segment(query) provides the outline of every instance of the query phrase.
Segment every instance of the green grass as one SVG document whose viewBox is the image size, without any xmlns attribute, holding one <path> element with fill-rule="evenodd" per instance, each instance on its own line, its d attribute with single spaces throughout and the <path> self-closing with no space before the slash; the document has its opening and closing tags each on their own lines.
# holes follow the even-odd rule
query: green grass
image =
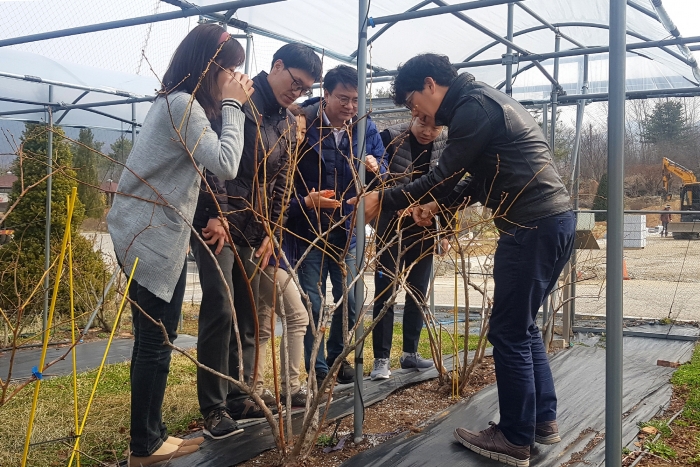
<svg viewBox="0 0 700 467">
<path fill-rule="evenodd" d="M 128 446 L 130 419 L 130 398 L 129 363 L 107 365 L 103 372 L 81 442 L 81 450 L 88 455 L 80 457 L 83 466 L 99 465 L 98 461 L 111 462 L 123 458 L 122 454 Z M 42 383 L 31 443 L 39 443 L 72 436 L 74 429 L 72 375 L 46 379 Z M 176 434 L 186 431 L 189 424 L 194 420 L 200 419 L 196 389 L 196 368 L 186 357 L 174 354 L 172 360 L 163 408 L 164 420 L 171 433 Z M 9 402 L 0 408 L 3 422 L 0 426 L 0 466 L 20 466 L 34 386 L 30 385 Z M 35 445 L 30 448 L 27 466 L 66 466 L 73 444 L 68 440 Z M 81 419 L 98 370 L 78 374 L 79 412 Z M 398 368 L 402 347 L 402 324 L 395 324 L 391 355 L 393 368 Z M 197 336 L 197 306 L 185 306 L 184 333 Z M 427 332 L 422 330 L 419 351 L 426 359 L 431 355 Z M 452 343 L 447 332 L 443 332 L 442 342 L 443 358 L 453 354 Z M 371 335 L 365 341 L 365 353 L 369 362 L 365 367 L 365 372 L 370 373 L 372 352 Z M 268 387 L 272 387 L 271 362 L 272 355 L 268 350 L 265 380 Z M 476 349 L 478 337 L 469 335 L 469 350 Z M 464 336 L 458 336 L 459 351 L 464 348 Z M 276 351 L 279 351 L 280 338 L 276 338 Z M 302 366 L 302 380 L 306 376 Z"/>
<path fill-rule="evenodd" d="M 680 367 L 674 374 L 672 378 L 672 383 L 677 386 L 682 386 L 688 391 L 686 403 L 682 414 L 681 419 L 694 426 L 700 426 L 700 346 L 697 346 L 690 362 Z"/>
<path fill-rule="evenodd" d="M 655 442 L 644 442 L 644 448 L 647 449 L 650 453 L 665 459 L 676 459 L 677 455 L 676 451 L 661 439 Z"/>
<path fill-rule="evenodd" d="M 651 453 L 661 458 L 671 460 L 674 464 L 685 465 L 695 465 L 700 464 L 700 432 L 698 428 L 700 424 L 700 345 L 695 347 L 691 361 L 683 365 L 673 374 L 671 381 L 680 397 L 685 398 L 685 404 L 681 415 L 675 419 L 669 428 L 666 419 L 656 419 L 640 424 L 640 428 L 647 426 L 654 426 L 662 436 L 656 441 L 652 441 L 652 436 L 642 446 Z M 688 438 L 695 439 L 693 452 L 688 453 Z"/>
<path fill-rule="evenodd" d="M 87 421 L 85 431 L 81 441 L 81 448 L 88 456 L 107 462 L 122 458 L 122 453 L 128 446 L 130 402 L 129 363 L 108 365 L 103 372 Z M 63 376 L 44 380 L 41 385 L 32 438 L 32 444 L 71 436 L 74 432 L 72 376 Z M 170 430 L 175 433 L 184 430 L 191 421 L 199 417 L 196 390 L 196 369 L 184 356 L 174 355 L 163 407 L 163 416 Z M 0 466 L 15 466 L 20 464 L 34 389 L 30 385 L 1 409 L 3 422 L 0 426 Z M 65 466 L 71 451 L 70 440 L 31 446 L 27 466 Z M 93 371 L 78 374 L 79 413 L 82 418 L 97 372 Z M 83 455 L 81 465 L 99 465 Z"/>
</svg>

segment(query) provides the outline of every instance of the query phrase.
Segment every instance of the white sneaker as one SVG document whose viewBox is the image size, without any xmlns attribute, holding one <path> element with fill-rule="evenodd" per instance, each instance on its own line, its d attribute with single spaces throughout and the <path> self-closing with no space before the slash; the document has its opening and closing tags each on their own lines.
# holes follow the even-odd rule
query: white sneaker
<svg viewBox="0 0 700 467">
<path fill-rule="evenodd" d="M 391 375 L 390 366 L 390 362 L 389 358 L 374 358 L 374 364 L 373 369 L 370 375 L 371 380 L 385 379 L 389 379 Z"/>
</svg>

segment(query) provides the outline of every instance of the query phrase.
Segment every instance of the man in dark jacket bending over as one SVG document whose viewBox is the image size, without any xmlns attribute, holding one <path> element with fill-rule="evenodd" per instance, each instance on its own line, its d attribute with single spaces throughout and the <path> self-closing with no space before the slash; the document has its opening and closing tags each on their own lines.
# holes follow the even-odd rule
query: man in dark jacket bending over
<svg viewBox="0 0 700 467">
<path fill-rule="evenodd" d="M 419 203 L 413 211 L 414 220 L 427 226 L 437 209 L 436 201 L 447 205 L 480 202 L 493 210 L 495 225 L 501 232 L 494 258 L 494 304 L 490 321 L 489 340 L 493 344 L 499 399 L 500 421 L 480 433 L 458 428 L 454 434 L 459 443 L 480 454 L 517 467 L 529 467 L 530 445 L 534 442 L 552 444 L 560 441 L 556 419 L 556 393 L 547 357 L 535 317 L 545 297 L 553 289 L 573 247 L 575 219 L 570 207 L 569 196 L 552 161 L 550 149 L 536 121 L 517 101 L 464 73 L 458 76 L 446 56 L 426 54 L 412 58 L 401 67 L 393 83 L 394 103 L 407 106 L 416 118 L 448 127 L 448 141 L 436 167 L 426 175 L 406 185 L 365 195 L 365 207 L 368 221 L 375 217 L 380 209 L 395 211 Z"/>
</svg>

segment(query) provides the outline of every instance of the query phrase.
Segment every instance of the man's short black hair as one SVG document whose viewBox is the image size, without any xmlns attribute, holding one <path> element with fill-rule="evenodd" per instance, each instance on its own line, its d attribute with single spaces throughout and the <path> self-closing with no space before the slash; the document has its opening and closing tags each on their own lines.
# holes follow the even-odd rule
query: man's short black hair
<svg viewBox="0 0 700 467">
<path fill-rule="evenodd" d="M 358 74 L 356 69 L 346 65 L 339 65 L 328 71 L 325 76 L 323 82 L 323 89 L 331 93 L 334 91 L 339 84 L 351 89 L 357 89 L 358 83 Z"/>
<path fill-rule="evenodd" d="M 450 86 L 457 76 L 457 71 L 452 65 L 448 57 L 443 55 L 427 53 L 425 54 L 417 55 L 398 67 L 398 73 L 394 79 L 391 86 L 392 96 L 395 104 L 401 106 L 405 104 L 407 95 L 414 91 L 422 91 L 424 88 L 424 82 L 425 78 L 430 77 L 439 85 L 444 86 Z"/>
<path fill-rule="evenodd" d="M 300 43 L 291 43 L 285 45 L 276 51 L 272 59 L 272 67 L 277 60 L 282 60 L 284 64 L 285 68 L 294 68 L 302 70 L 306 72 L 313 77 L 315 83 L 321 80 L 322 70 L 321 60 L 311 47 Z"/>
</svg>

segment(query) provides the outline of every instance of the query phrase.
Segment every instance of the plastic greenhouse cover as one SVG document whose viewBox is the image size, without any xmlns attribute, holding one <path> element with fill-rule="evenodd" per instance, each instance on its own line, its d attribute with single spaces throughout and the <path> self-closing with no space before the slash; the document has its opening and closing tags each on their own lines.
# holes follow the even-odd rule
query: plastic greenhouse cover
<svg viewBox="0 0 700 467">
<path fill-rule="evenodd" d="M 152 95 L 159 84 L 141 58 L 142 49 L 157 74 L 162 74 L 176 46 L 186 33 L 197 24 L 197 17 L 0 48 L 0 72 L 37 76 L 46 79 L 98 87 L 110 87 L 138 95 Z M 342 0 L 287 0 L 277 3 L 239 9 L 234 16 L 250 24 L 345 55 L 353 54 L 357 48 L 358 2 Z M 453 62 L 460 62 L 495 40 L 450 13 L 396 23 L 370 45 L 368 59 L 372 65 L 391 70 L 416 54 L 429 51 L 447 54 Z M 97 6 L 90 0 L 40 0 L 33 2 L 1 2 L 0 39 L 179 9 L 164 2 L 157 3 L 129 0 Z M 607 46 L 609 0 L 526 0 L 522 4 L 559 28 L 563 34 L 586 46 Z M 663 50 L 656 48 L 627 53 L 627 90 L 688 88 L 694 84 L 692 70 L 687 64 Z M 542 25 L 516 4 L 514 11 L 515 44 L 531 53 L 544 53 L 554 51 L 554 33 L 546 28 L 522 34 L 517 32 Z M 628 43 L 667 39 L 670 35 L 657 20 L 628 6 L 627 11 Z M 548 99 L 551 92 L 551 84 L 538 69 L 533 68 L 515 75 L 514 96 L 520 99 Z M 0 77 L 0 96 L 44 102 L 48 99 L 48 85 Z M 499 5 L 461 12 L 501 37 L 506 35 L 507 5 Z M 579 94 L 582 83 L 582 56 L 560 59 L 560 82 L 567 94 Z M 71 110 L 61 122 L 66 125 L 121 128 L 122 122 L 82 110 Z M 607 54 L 590 56 L 590 93 L 607 91 L 608 68 Z M 371 0 L 369 16 L 374 18 L 403 12 L 415 6 L 421 0 Z M 467 69 L 480 80 L 496 86 L 505 80 L 505 66 L 494 65 Z M 72 103 L 83 91 L 54 87 L 54 101 Z M 504 45 L 496 44 L 471 60 L 498 59 L 507 51 Z M 131 121 L 131 105 L 122 105 L 97 109 Z M 90 92 L 79 103 L 113 100 L 118 96 Z M 0 102 L 0 112 L 32 108 L 28 105 Z M 137 104 L 137 121 L 142 122 L 150 104 Z M 46 118 L 42 113 L 3 118 L 38 120 Z M 652 12 L 651 0 L 632 0 Z M 189 0 L 200 5 L 212 5 L 222 0 Z M 561 50 L 578 47 L 562 37 Z M 553 59 L 541 63 L 552 74 Z M 530 63 L 524 61 L 513 67 L 516 73 Z M 381 25 L 367 31 L 370 38 L 381 29 Z M 444 0 L 449 5 L 467 0 Z M 677 47 L 668 48 L 678 56 Z M 588 27 L 571 25 L 584 22 Z M 433 3 L 423 9 L 436 8 Z"/>
<path fill-rule="evenodd" d="M 357 50 L 357 2 L 316 0 L 304 0 L 304 8 L 299 7 L 300 0 L 290 1 L 243 9 L 236 13 L 236 17 L 251 24 L 348 55 Z M 420 52 L 437 52 L 445 54 L 454 62 L 461 62 L 472 53 L 495 41 L 450 13 L 398 22 L 389 29 L 370 46 L 368 59 L 372 65 L 393 70 L 401 63 Z M 553 25 L 559 25 L 561 32 L 585 46 L 608 46 L 608 32 L 609 0 L 526 0 L 523 4 Z M 680 75 L 694 82 L 691 67 L 661 49 L 646 49 L 640 52 L 662 66 L 642 65 L 643 60 L 628 61 L 627 68 L 630 79 L 641 80 L 645 89 L 691 86 L 690 82 L 676 78 Z M 669 38 L 669 34 L 658 21 L 633 8 L 627 7 L 628 43 Z M 502 37 L 506 35 L 507 4 L 466 11 L 462 13 Z M 546 29 L 515 36 L 514 43 L 535 54 L 554 51 L 554 33 Z M 369 16 L 374 18 L 403 12 L 418 4 L 419 0 L 371 0 Z M 504 66 L 470 69 L 479 79 L 495 85 L 503 81 L 505 74 Z M 542 24 L 516 5 L 514 15 L 514 32 L 522 31 Z M 473 60 L 500 58 L 506 51 L 505 46 L 499 44 L 478 55 Z M 546 85 L 550 82 L 538 71 L 534 70 L 527 80 L 527 86 Z M 607 81 L 607 62 L 598 68 L 606 71 L 590 78 L 596 81 Z M 651 0 L 635 0 L 637 4 L 653 12 Z M 563 38 L 560 46 L 562 50 L 578 47 Z M 218 0 L 197 0 L 200 5 L 212 5 Z M 379 30 L 378 26 L 367 31 L 369 39 Z M 581 80 L 562 76 L 562 82 L 569 83 Z M 566 23 L 591 23 L 590 27 L 573 26 Z M 448 0 L 447 4 L 462 3 L 462 0 Z M 641 85 L 637 82 L 631 85 L 636 89 Z M 422 9 L 436 8 L 431 4 Z M 553 61 L 543 62 L 550 67 Z M 669 47 L 674 52 L 678 52 L 675 47 Z M 604 54 L 595 57 L 608 57 Z"/>
<path fill-rule="evenodd" d="M 62 63 L 40 55 L 14 50 L 10 48 L 0 48 L 0 72 L 21 75 L 35 76 L 44 79 L 105 90 L 107 93 L 91 91 L 79 100 L 79 104 L 121 100 L 127 98 L 111 93 L 115 91 L 126 92 L 136 97 L 153 96 L 160 83 L 155 78 L 110 71 L 79 65 Z M 0 97 L 7 97 L 35 102 L 49 102 L 49 86 L 45 83 L 27 81 L 0 76 Z M 95 128 L 120 129 L 121 123 L 117 120 L 81 109 L 69 110 L 60 123 L 64 126 L 89 126 Z M 53 102 L 71 104 L 83 94 L 84 90 L 53 85 Z M 100 111 L 128 121 L 132 121 L 132 111 L 131 104 L 95 108 Z M 0 101 L 0 112 L 38 108 L 38 105 Z M 5 117 L 32 121 L 46 121 L 46 113 L 42 112 Z M 149 102 L 136 104 L 136 122 L 142 122 L 150 106 Z M 60 119 L 65 111 L 58 111 L 53 118 Z"/>
</svg>

